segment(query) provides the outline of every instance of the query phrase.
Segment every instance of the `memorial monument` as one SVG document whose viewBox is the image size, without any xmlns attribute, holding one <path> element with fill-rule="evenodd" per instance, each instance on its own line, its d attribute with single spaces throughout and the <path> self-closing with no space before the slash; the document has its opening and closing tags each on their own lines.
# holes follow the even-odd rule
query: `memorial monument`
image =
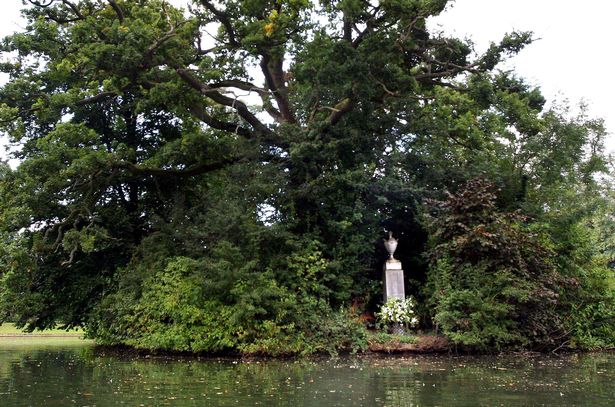
<svg viewBox="0 0 615 407">
<path fill-rule="evenodd" d="M 385 303 L 391 298 L 397 298 L 401 300 L 405 300 L 404 276 L 401 262 L 393 257 L 398 244 L 398 240 L 394 238 L 391 231 L 389 231 L 389 236 L 388 240 L 384 240 L 384 244 L 389 256 L 384 265 L 383 269 L 384 303 Z"/>
</svg>

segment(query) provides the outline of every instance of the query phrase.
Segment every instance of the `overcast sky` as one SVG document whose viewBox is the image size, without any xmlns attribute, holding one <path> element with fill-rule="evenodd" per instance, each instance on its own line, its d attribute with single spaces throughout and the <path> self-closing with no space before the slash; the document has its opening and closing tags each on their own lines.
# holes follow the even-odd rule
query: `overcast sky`
<svg viewBox="0 0 615 407">
<path fill-rule="evenodd" d="M 537 40 L 508 63 L 520 76 L 539 86 L 549 101 L 568 99 L 574 105 L 584 100 L 588 105 L 591 116 L 604 118 L 610 134 L 607 144 L 610 151 L 615 151 L 615 115 L 613 100 L 615 95 L 615 83 L 612 79 L 611 71 L 615 65 L 615 57 L 612 43 L 615 39 L 615 2 L 608 0 L 585 0 L 581 2 L 570 0 L 457 0 L 444 14 L 435 19 L 433 26 L 440 25 L 443 31 L 472 39 L 478 50 L 485 50 L 490 41 L 496 41 L 506 33 L 515 30 L 534 32 Z"/>
<path fill-rule="evenodd" d="M 568 98 L 574 105 L 583 100 L 589 105 L 590 115 L 604 118 L 610 133 L 615 133 L 615 113 L 612 100 L 615 96 L 615 82 L 610 71 L 615 67 L 612 42 L 615 38 L 615 3 L 608 0 L 586 0 L 582 2 L 570 0 L 456 0 L 446 12 L 431 22 L 431 27 L 472 39 L 478 52 L 487 48 L 490 41 L 497 41 L 507 32 L 514 30 L 533 31 L 539 40 L 525 49 L 509 63 L 507 67 L 514 68 L 518 75 L 528 79 L 531 83 L 540 87 L 548 100 Z M 0 27 L 0 37 L 20 29 L 19 14 L 22 0 L 1 0 Z M 607 143 L 609 150 L 615 151 L 615 135 L 611 134 Z"/>
</svg>

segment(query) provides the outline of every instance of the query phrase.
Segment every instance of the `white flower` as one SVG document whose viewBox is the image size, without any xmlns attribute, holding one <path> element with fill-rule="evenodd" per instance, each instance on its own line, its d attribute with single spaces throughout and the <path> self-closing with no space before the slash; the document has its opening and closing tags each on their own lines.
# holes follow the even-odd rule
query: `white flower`
<svg viewBox="0 0 615 407">
<path fill-rule="evenodd" d="M 389 299 L 381 308 L 380 312 L 376 314 L 381 323 L 405 323 L 411 326 L 416 326 L 418 323 L 418 319 L 415 315 L 415 303 L 411 296 L 403 300 L 395 298 Z"/>
</svg>

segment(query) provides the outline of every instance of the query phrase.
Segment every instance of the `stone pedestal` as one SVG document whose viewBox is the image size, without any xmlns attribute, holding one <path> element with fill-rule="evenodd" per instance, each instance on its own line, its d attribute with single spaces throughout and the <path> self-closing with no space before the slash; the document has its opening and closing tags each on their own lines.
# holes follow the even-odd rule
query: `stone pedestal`
<svg viewBox="0 0 615 407">
<path fill-rule="evenodd" d="M 391 298 L 405 299 L 404 276 L 401 261 L 394 259 L 390 259 L 385 262 L 383 270 L 384 296 L 384 301 L 385 303 Z"/>
</svg>

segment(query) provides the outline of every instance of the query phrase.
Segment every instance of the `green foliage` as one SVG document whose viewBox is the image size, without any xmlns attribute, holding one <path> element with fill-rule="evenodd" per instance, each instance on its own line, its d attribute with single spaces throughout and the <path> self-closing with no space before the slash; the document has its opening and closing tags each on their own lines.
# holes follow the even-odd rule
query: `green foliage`
<svg viewBox="0 0 615 407">
<path fill-rule="evenodd" d="M 496 210 L 493 185 L 478 178 L 461 187 L 457 193 L 449 196 L 447 201 L 437 203 L 440 212 L 434 223 L 434 240 L 431 252 L 432 266 L 429 277 L 429 296 L 433 309 L 434 320 L 448 337 L 457 343 L 483 350 L 525 346 L 536 348 L 551 345 L 564 331 L 563 317 L 558 311 L 560 293 L 565 289 L 566 283 L 555 267 L 554 254 L 541 236 L 530 230 L 518 216 L 502 214 Z"/>
<path fill-rule="evenodd" d="M 106 297 L 99 307 L 99 311 L 89 329 L 88 335 L 95 337 L 101 344 L 115 344 L 122 343 L 145 349 L 200 352 L 205 351 L 219 351 L 232 348 L 235 343 L 234 332 L 230 318 L 232 311 L 229 306 L 215 300 L 207 300 L 196 280 L 199 263 L 186 257 L 171 258 L 161 269 L 150 270 L 138 293 L 120 289 L 118 293 Z"/>
<path fill-rule="evenodd" d="M 570 347 L 574 348 L 595 350 L 615 347 L 615 284 L 612 271 L 599 264 L 590 266 L 575 300 L 571 300 L 571 309 L 569 325 L 571 330 Z"/>
<path fill-rule="evenodd" d="M 407 344 L 411 344 L 416 343 L 417 340 L 415 336 L 407 335 L 391 334 L 384 332 L 378 332 L 369 336 L 369 342 L 374 342 L 378 344 L 385 345 Z"/>
<path fill-rule="evenodd" d="M 597 230 L 588 222 L 590 211 L 604 201 L 597 195 L 586 192 L 582 197 L 570 187 L 556 198 L 544 193 L 540 199 L 548 200 L 551 210 L 539 214 L 543 223 L 532 222 L 518 215 L 502 214 L 495 205 L 496 196 L 492 186 L 480 179 L 467 184 L 456 193 L 437 205 L 440 212 L 434 223 L 434 240 L 431 253 L 432 265 L 429 277 L 428 293 L 433 309 L 434 322 L 455 342 L 473 348 L 484 350 L 525 347 L 540 349 L 568 347 L 587 349 L 611 347 L 615 323 L 613 316 L 613 272 L 607 269 L 604 256 L 596 251 Z M 543 188 L 550 188 L 547 181 Z M 551 180 L 556 186 L 559 181 Z"/>
<path fill-rule="evenodd" d="M 105 344 L 126 344 L 143 349 L 200 352 L 240 352 L 248 354 L 287 355 L 364 350 L 366 346 L 365 329 L 356 317 L 343 311 L 333 311 L 324 298 L 315 296 L 323 290 L 309 274 L 319 271 L 326 262 L 312 254 L 302 261 L 299 254 L 292 255 L 289 260 L 297 267 L 288 269 L 305 278 L 289 286 L 279 285 L 271 271 L 260 272 L 254 269 L 257 263 L 248 261 L 239 249 L 227 241 L 219 241 L 208 256 L 198 260 L 185 257 L 167 257 L 169 241 L 161 237 L 146 240 L 141 251 L 144 257 L 134 259 L 120 275 L 122 283 L 116 293 L 110 294 L 100 303 L 88 324 L 88 335 Z"/>
<path fill-rule="evenodd" d="M 100 341 L 154 349 L 282 354 L 358 350 L 365 346 L 365 331 L 355 317 L 345 311 L 352 302 L 375 308 L 384 250 L 379 244 L 384 227 L 401 238 L 397 256 L 414 272 L 406 287 L 427 308 L 420 288 L 427 280 L 426 246 L 429 232 L 420 220 L 421 203 L 482 174 L 502 188 L 495 202 L 487 192 L 460 199 L 432 232 L 433 248 L 430 297 L 440 325 L 481 346 L 536 345 L 554 340 L 554 331 L 573 332 L 578 343 L 609 334 L 599 329 L 600 314 L 608 315 L 611 287 L 604 264 L 596 265 L 596 247 L 608 251 L 609 219 L 604 217 L 597 232 L 588 222 L 599 210 L 609 213 L 595 177 L 604 168 L 602 123 L 558 106 L 543 112 L 545 100 L 538 90 L 512 74 L 497 72 L 497 64 L 532 42 L 531 33 L 511 33 L 477 56 L 470 42 L 429 32 L 426 21 L 448 6 L 445 0 L 393 0 L 378 5 L 352 0 L 313 2 L 303 0 L 197 1 L 185 13 L 162 0 L 105 2 L 77 1 L 26 4 L 27 29 L 5 38 L 0 46 L 7 83 L 0 87 L 0 129 L 14 145 L 18 168 L 0 167 L 0 316 L 30 329 L 52 327 L 60 320 L 69 326 L 83 326 Z M 534 223 L 502 214 L 515 209 L 534 218 Z M 465 332 L 454 324 L 465 317 Z M 561 319 L 567 309 L 573 317 Z"/>
<path fill-rule="evenodd" d="M 527 302 L 531 290 L 519 290 L 503 293 L 514 279 L 507 272 L 487 272 L 485 267 L 467 265 L 461 269 L 454 270 L 443 258 L 431 272 L 430 279 L 430 289 L 434 290 L 431 299 L 434 315 L 434 321 L 444 334 L 455 343 L 482 350 L 500 349 L 511 346 L 526 345 L 527 339 L 523 335 L 516 320 L 520 313 L 511 302 Z M 459 278 L 470 280 L 472 284 L 455 282 Z"/>
<path fill-rule="evenodd" d="M 367 350 L 367 333 L 362 323 L 355 317 L 342 310 L 334 311 L 314 299 L 311 303 L 294 304 L 292 311 L 301 313 L 301 318 L 296 318 L 294 322 L 284 324 L 266 321 L 256 327 L 257 336 L 238 347 L 243 353 L 272 355 L 276 356 L 298 354 L 305 355 L 313 353 L 327 353 L 331 355 L 336 355 L 340 352 L 350 352 L 354 353 Z M 318 329 L 314 329 L 317 325 Z"/>
</svg>

